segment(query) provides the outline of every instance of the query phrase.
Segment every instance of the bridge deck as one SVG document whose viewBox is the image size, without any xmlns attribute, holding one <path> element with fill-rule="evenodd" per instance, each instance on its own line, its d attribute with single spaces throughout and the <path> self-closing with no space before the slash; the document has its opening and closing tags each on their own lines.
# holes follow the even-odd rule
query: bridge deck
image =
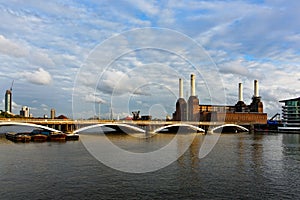
<svg viewBox="0 0 300 200">
<path fill-rule="evenodd" d="M 225 124 L 224 122 L 206 122 L 186 121 L 161 121 L 133 120 L 135 121 L 127 120 L 97 120 L 69 120 L 49 119 L 30 119 L 10 118 L 8 119 L 0 119 L 0 123 L 3 122 L 13 122 L 28 123 L 44 125 L 59 125 L 66 124 L 83 125 L 96 124 L 115 123 L 119 124 L 121 123 L 125 124 L 146 125 L 144 126 L 151 125 L 167 125 L 178 124 L 183 123 L 181 124 L 200 125 L 208 126 L 213 125 L 217 126 L 220 125 Z M 226 125 L 227 124 L 251 125 L 249 123 L 248 123 L 226 122 Z"/>
<path fill-rule="evenodd" d="M 47 119 L 15 118 L 8 118 L 10 119 L 4 118 L 6 119 L 0 119 L 0 125 L 4 122 L 27 123 L 44 126 L 56 129 L 61 131 L 68 132 L 72 132 L 80 128 L 97 124 L 124 124 L 141 127 L 151 127 L 151 129 L 159 128 L 160 127 L 178 124 L 192 125 L 207 130 L 214 127 L 221 126 L 225 124 L 224 122 L 206 122 L 184 121 L 157 121 L 135 120 L 137 121 L 125 120 L 114 121 L 108 120 L 73 120 L 67 119 L 69 120 L 55 119 Z M 230 124 L 246 126 L 252 125 L 249 123 L 237 123 L 235 122 L 231 123 L 227 122 L 226 124 Z"/>
</svg>

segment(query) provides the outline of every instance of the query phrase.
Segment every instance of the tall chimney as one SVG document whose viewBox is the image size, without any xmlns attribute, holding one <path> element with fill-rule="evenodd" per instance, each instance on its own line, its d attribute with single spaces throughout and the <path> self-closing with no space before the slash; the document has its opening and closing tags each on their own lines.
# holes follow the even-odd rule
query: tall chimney
<svg viewBox="0 0 300 200">
<path fill-rule="evenodd" d="M 241 83 L 239 83 L 239 101 L 243 101 L 243 84 Z"/>
<path fill-rule="evenodd" d="M 179 82 L 179 98 L 183 98 L 183 81 L 180 77 Z"/>
<path fill-rule="evenodd" d="M 259 97 L 259 88 L 258 81 L 256 80 L 254 80 L 254 97 Z"/>
<path fill-rule="evenodd" d="M 193 74 L 191 74 L 191 96 L 196 96 L 195 91 L 195 75 Z"/>
</svg>

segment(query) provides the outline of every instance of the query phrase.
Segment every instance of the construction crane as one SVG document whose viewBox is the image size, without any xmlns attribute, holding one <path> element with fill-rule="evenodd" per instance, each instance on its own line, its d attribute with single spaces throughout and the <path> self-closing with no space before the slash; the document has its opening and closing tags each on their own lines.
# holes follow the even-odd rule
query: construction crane
<svg viewBox="0 0 300 200">
<path fill-rule="evenodd" d="M 280 113 L 277 113 L 266 122 L 269 124 L 278 124 L 280 121 Z"/>
<path fill-rule="evenodd" d="M 270 121 L 274 121 L 275 117 L 276 118 L 278 122 L 278 118 L 280 121 L 280 113 L 276 113 L 270 120 Z"/>
<path fill-rule="evenodd" d="M 14 82 L 14 81 L 13 79 L 10 89 L 10 91 L 12 91 Z"/>
</svg>

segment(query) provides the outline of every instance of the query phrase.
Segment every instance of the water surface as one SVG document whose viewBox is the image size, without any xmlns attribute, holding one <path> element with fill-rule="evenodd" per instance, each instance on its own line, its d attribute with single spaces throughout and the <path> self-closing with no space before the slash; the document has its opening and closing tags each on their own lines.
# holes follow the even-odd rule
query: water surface
<svg viewBox="0 0 300 200">
<path fill-rule="evenodd" d="M 222 134 L 216 146 L 206 157 L 200 160 L 198 154 L 204 136 L 198 135 L 188 150 L 176 161 L 164 168 L 154 172 L 138 174 L 125 173 L 109 168 L 92 157 L 80 141 L 73 141 L 62 143 L 56 142 L 32 143 L 14 143 L 7 141 L 4 137 L 0 137 L 0 199 L 201 199 L 230 199 L 234 198 L 269 199 L 300 199 L 300 182 L 299 178 L 300 170 L 300 135 L 287 135 L 277 134 L 269 135 L 243 134 Z M 162 135 L 154 140 L 134 139 L 130 136 L 110 135 L 110 139 L 116 144 L 127 150 L 135 152 L 142 152 L 159 148 L 170 140 L 171 135 Z"/>
</svg>

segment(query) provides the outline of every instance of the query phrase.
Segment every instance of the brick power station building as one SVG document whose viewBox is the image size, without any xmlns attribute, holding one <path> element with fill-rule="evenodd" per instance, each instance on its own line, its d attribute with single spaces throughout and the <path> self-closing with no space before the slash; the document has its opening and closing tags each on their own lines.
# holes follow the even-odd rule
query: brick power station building
<svg viewBox="0 0 300 200">
<path fill-rule="evenodd" d="M 183 97 L 183 83 L 182 79 L 179 79 L 179 98 L 176 103 L 176 110 L 173 114 L 173 121 L 193 121 L 214 122 L 237 123 L 241 124 L 245 123 L 262 124 L 267 124 L 267 114 L 263 112 L 263 104 L 259 95 L 258 82 L 256 79 L 254 82 L 254 94 L 250 105 L 246 105 L 243 100 L 243 87 L 242 83 L 239 83 L 239 98 L 236 104 L 231 106 L 229 105 L 210 105 L 200 104 L 198 98 L 195 93 L 195 75 L 191 73 L 191 81 L 190 79 L 191 87 L 191 95 L 187 102 Z"/>
</svg>

